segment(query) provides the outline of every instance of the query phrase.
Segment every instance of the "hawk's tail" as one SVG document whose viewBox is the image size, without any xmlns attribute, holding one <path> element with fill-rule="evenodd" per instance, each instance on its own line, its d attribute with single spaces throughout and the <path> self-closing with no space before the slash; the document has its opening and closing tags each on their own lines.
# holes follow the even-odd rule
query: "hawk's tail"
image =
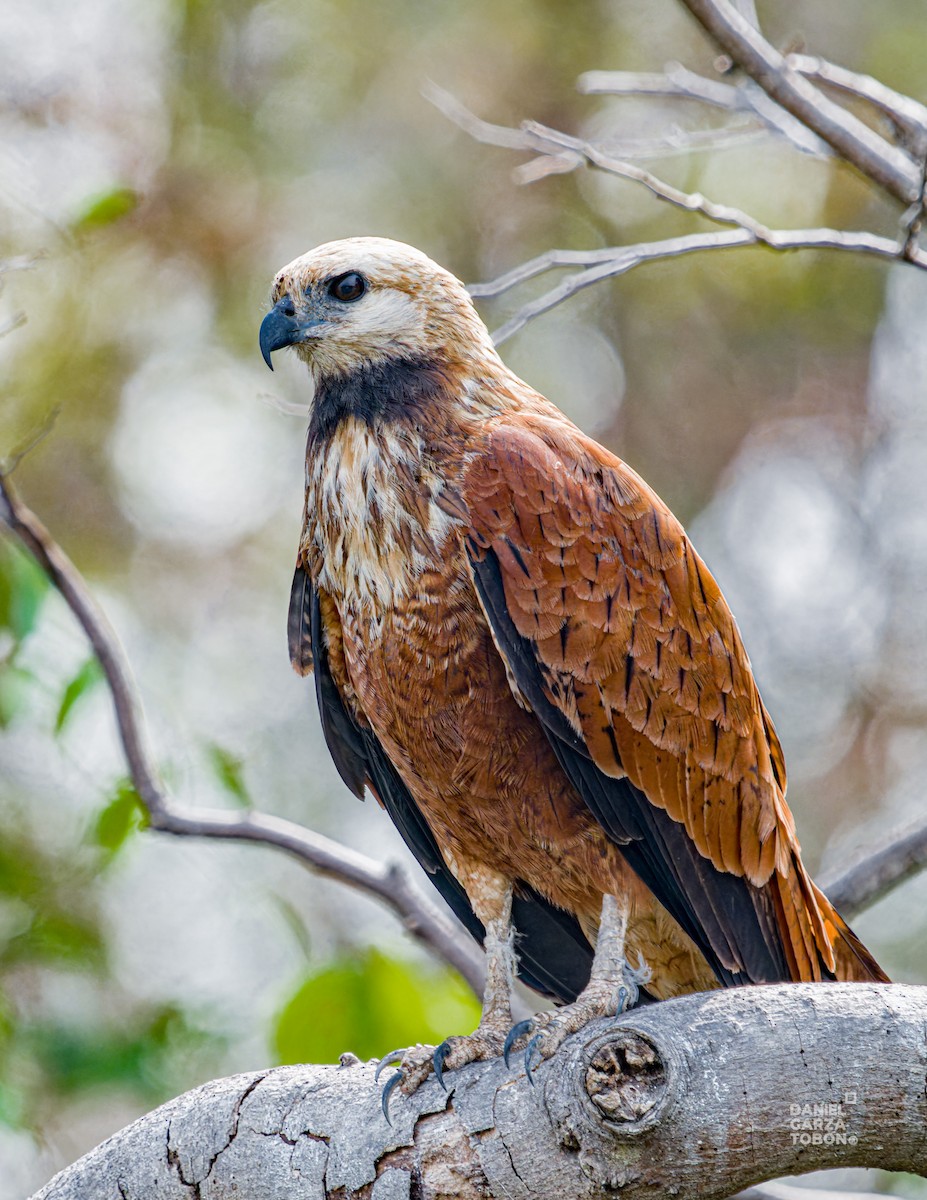
<svg viewBox="0 0 927 1200">
<path fill-rule="evenodd" d="M 783 947 L 789 974 L 794 981 L 813 981 L 825 979 L 852 982 L 889 982 L 888 978 L 870 953 L 807 873 L 797 852 L 793 850 L 788 872 L 775 871 L 772 895 L 783 937 Z"/>
<path fill-rule="evenodd" d="M 888 977 L 865 946 L 843 919 L 821 891 L 812 883 L 813 890 L 835 955 L 835 978 L 840 981 L 857 982 L 891 982 Z"/>
</svg>

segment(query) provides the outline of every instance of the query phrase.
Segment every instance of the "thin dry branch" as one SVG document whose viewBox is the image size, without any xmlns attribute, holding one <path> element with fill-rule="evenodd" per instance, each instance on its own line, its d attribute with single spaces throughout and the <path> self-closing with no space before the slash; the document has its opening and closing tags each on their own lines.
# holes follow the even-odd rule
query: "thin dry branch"
<svg viewBox="0 0 927 1200">
<path fill-rule="evenodd" d="M 896 833 L 876 851 L 867 850 L 861 853 L 855 862 L 841 871 L 827 873 L 819 881 L 827 896 L 845 918 L 851 919 L 923 869 L 927 859 L 927 819 Z"/>
<path fill-rule="evenodd" d="M 769 131 L 783 136 L 802 152 L 824 158 L 832 153 L 830 147 L 803 124 L 769 99 L 765 93 L 749 80 L 736 85 L 706 78 L 677 63 L 668 63 L 663 73 L 642 73 L 619 71 L 590 71 L 581 75 L 577 82 L 578 91 L 585 94 L 606 94 L 630 96 L 650 96 L 697 101 L 723 110 L 750 115 Z M 754 137 L 761 129 L 754 125 Z M 626 153 L 624 157 L 636 157 Z"/>
<path fill-rule="evenodd" d="M 514 150 L 534 150 L 535 146 L 530 136 L 520 130 L 486 121 L 478 117 L 454 96 L 429 79 L 422 84 L 421 95 L 442 113 L 477 141 L 486 144 L 495 145 Z"/>
<path fill-rule="evenodd" d="M 20 500 L 6 473 L 0 473 L 0 519 L 33 555 L 78 620 L 100 662 L 112 697 L 117 727 L 133 784 L 155 829 L 172 834 L 253 842 L 277 846 L 318 873 L 375 896 L 394 912 L 417 939 L 455 968 L 478 994 L 482 994 L 485 972 L 483 955 L 473 941 L 411 883 L 405 870 L 399 864 L 382 864 L 332 840 L 283 819 L 253 811 L 234 815 L 222 810 L 183 809 L 169 797 L 158 774 L 148 742 L 142 708 L 131 670 L 116 634 L 77 569 L 32 511 Z"/>
<path fill-rule="evenodd" d="M 763 129 L 752 120 L 759 115 L 764 125 L 785 136 L 800 150 L 820 156 L 830 153 L 829 148 L 763 96 L 764 105 L 744 104 L 739 108 L 750 121 L 717 129 L 686 130 L 673 126 L 661 137 L 612 139 L 598 146 L 602 153 L 636 161 L 651 158 L 665 158 L 682 153 L 703 152 L 751 142 L 763 135 Z M 422 95 L 444 115 L 476 141 L 509 149 L 541 152 L 541 156 L 515 168 L 514 175 L 519 183 L 530 183 L 553 174 L 567 173 L 577 169 L 586 161 L 583 155 L 571 149 L 553 150 L 548 146 L 541 145 L 528 123 L 518 129 L 486 121 L 469 110 L 458 98 L 429 80 L 422 88 Z M 641 81 L 641 94 L 657 94 L 657 79 L 667 81 L 668 77 L 623 73 L 589 72 L 580 82 L 598 75 L 602 77 L 627 74 L 629 81 L 627 94 L 634 94 L 634 81 Z M 686 73 L 709 88 L 711 81 Z M 672 82 L 666 82 L 666 87 L 672 89 Z"/>
<path fill-rule="evenodd" d="M 730 111 L 742 111 L 746 106 L 741 90 L 738 86 L 704 77 L 676 62 L 669 62 L 663 72 L 636 72 L 620 70 L 589 70 L 580 75 L 577 81 L 577 89 L 581 94 L 598 95 L 641 96 L 692 100 Z"/>
<path fill-rule="evenodd" d="M 519 309 L 494 335 L 497 345 L 513 335 L 533 318 L 563 302 L 577 292 L 604 279 L 624 274 L 645 262 L 702 251 L 758 244 L 776 251 L 818 249 L 841 250 L 908 262 L 922 269 L 927 268 L 927 253 L 916 244 L 923 207 L 924 177 L 920 176 L 917 198 L 901 240 L 861 231 L 843 231 L 826 228 L 799 230 L 772 230 L 741 209 L 713 202 L 701 194 L 685 192 L 638 165 L 613 156 L 598 144 L 554 130 L 535 122 L 525 122 L 520 131 L 505 131 L 518 136 L 517 149 L 532 149 L 551 156 L 558 164 L 573 159 L 645 187 L 655 198 L 724 226 L 735 227 L 724 232 L 700 233 L 649 243 L 585 252 L 554 251 L 525 263 L 495 280 L 471 286 L 471 293 L 478 298 L 492 297 L 553 267 L 578 266 L 584 268 Z M 445 114 L 478 141 L 487 136 L 487 125 L 441 89 L 432 88 L 428 96 Z M 488 126 L 493 144 L 500 144 L 497 134 L 506 127 Z"/>
<path fill-rule="evenodd" d="M 792 66 L 728 0 L 681 0 L 685 6 L 714 39 L 724 52 L 756 82 L 769 97 L 829 144 L 838 155 L 892 196 L 907 205 L 914 203 L 920 194 L 920 168 L 904 150 L 888 142 L 863 122 L 824 94 Z"/>
<path fill-rule="evenodd" d="M 802 150 L 833 153 L 828 145 L 773 101 L 752 81 L 734 84 L 702 76 L 677 62 L 669 62 L 661 73 L 597 70 L 587 71 L 578 78 L 577 86 L 580 93 L 626 96 L 650 96 L 694 101 L 732 112 L 752 112 L 772 129 L 785 134 Z M 898 133 L 903 148 L 919 160 L 927 149 L 927 106 L 891 88 L 870 76 L 852 71 L 814 55 L 794 53 L 786 56 L 785 64 L 805 78 L 842 95 L 862 100 L 890 123 Z"/>
<path fill-rule="evenodd" d="M 525 122 L 523 131 L 535 139 L 538 148 L 553 154 L 574 153 L 595 168 L 644 186 L 657 199 L 689 212 L 699 214 L 718 224 L 737 226 L 753 235 L 751 240 L 774 249 L 811 248 L 807 235 L 824 235 L 819 248 L 851 249 L 857 252 L 875 253 L 884 258 L 887 245 L 895 248 L 886 256 L 897 258 L 922 268 L 927 267 L 927 253 L 919 249 L 916 239 L 923 213 L 927 158 L 918 169 L 918 189 L 904 223 L 904 238 L 898 242 L 868 233 L 830 230 L 814 231 L 773 231 L 741 209 L 711 201 L 699 193 L 689 193 L 677 188 L 636 164 L 618 159 L 594 143 L 554 130 L 535 122 Z"/>
<path fill-rule="evenodd" d="M 889 121 L 899 131 L 903 145 L 917 158 L 922 157 L 927 149 L 927 107 L 910 97 L 897 92 L 869 75 L 860 74 L 829 62 L 821 57 L 802 54 L 789 54 L 786 59 L 786 64 L 806 78 L 841 93 L 863 100 Z"/>
<path fill-rule="evenodd" d="M 906 243 L 864 232 L 842 231 L 825 228 L 802 230 L 771 230 L 751 220 L 749 225 L 730 230 L 694 234 L 624 247 L 612 247 L 591 251 L 554 250 L 526 262 L 491 281 L 470 286 L 471 294 L 478 298 L 488 298 L 502 294 L 521 283 L 555 268 L 577 266 L 582 268 L 519 309 L 492 334 L 497 345 L 514 335 L 531 320 L 557 306 L 578 292 L 604 279 L 620 276 L 645 263 L 705 251 L 759 244 L 776 251 L 819 249 L 851 251 L 882 258 L 910 261 L 921 269 L 927 269 L 927 253 L 915 248 L 909 260 L 906 254 Z"/>
<path fill-rule="evenodd" d="M 636 162 L 649 159 L 667 159 L 675 156 L 729 149 L 736 146 L 752 144 L 765 135 L 763 130 L 748 122 L 715 129 L 687 130 L 675 125 L 668 127 L 661 136 L 652 138 L 624 138 L 600 144 L 602 151 L 626 160 Z M 513 176 L 518 184 L 530 184 L 553 173 L 568 173 L 583 165 L 584 159 L 571 151 L 557 153 L 546 151 L 535 158 L 514 168 Z"/>
</svg>

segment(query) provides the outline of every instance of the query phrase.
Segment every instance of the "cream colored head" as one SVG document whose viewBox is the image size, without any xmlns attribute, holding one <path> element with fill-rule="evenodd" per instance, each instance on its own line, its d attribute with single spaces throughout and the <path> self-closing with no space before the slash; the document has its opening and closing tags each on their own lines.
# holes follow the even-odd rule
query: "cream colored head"
<svg viewBox="0 0 927 1200">
<path fill-rule="evenodd" d="M 309 365 L 316 378 L 343 374 L 388 360 L 438 359 L 460 362 L 495 353 L 487 330 L 474 309 L 466 289 L 458 279 L 412 246 L 383 238 L 359 237 L 324 243 L 288 264 L 276 275 L 271 296 L 272 307 L 261 326 L 261 349 L 269 366 L 271 351 L 291 344 Z"/>
</svg>

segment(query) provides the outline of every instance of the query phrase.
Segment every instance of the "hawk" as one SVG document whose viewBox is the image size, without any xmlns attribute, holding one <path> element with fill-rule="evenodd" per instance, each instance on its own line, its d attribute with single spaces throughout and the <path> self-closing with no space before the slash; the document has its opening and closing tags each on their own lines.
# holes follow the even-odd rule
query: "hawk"
<svg viewBox="0 0 927 1200">
<path fill-rule="evenodd" d="M 529 1034 L 528 1066 L 592 1017 L 632 1004 L 720 986 L 795 980 L 886 980 L 886 975 L 808 876 L 786 799 L 786 765 L 733 616 L 714 579 L 670 510 L 638 475 L 505 366 L 460 281 L 411 246 L 380 238 L 352 238 L 321 245 L 279 271 L 259 336 L 263 356 L 290 345 L 308 365 L 314 387 L 307 440 L 305 508 L 289 611 L 289 648 L 297 672 L 313 672 L 324 737 L 342 779 L 359 798 L 369 788 L 456 915 L 487 950 L 487 980 L 481 1022 L 473 1034 L 405 1052 L 397 1080 L 410 1091 L 432 1071 L 495 1055 Z M 563 1007 L 512 1028 L 511 988 L 516 975 Z"/>
</svg>

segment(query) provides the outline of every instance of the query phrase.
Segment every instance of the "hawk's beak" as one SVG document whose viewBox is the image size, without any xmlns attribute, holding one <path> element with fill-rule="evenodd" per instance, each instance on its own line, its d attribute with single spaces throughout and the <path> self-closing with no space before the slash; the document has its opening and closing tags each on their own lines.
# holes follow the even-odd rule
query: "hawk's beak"
<svg viewBox="0 0 927 1200">
<path fill-rule="evenodd" d="M 269 368 L 273 370 L 271 353 L 275 350 L 298 343 L 306 339 L 309 330 L 325 323 L 320 320 L 299 321 L 293 302 L 289 297 L 283 296 L 263 319 L 260 329 L 259 342 L 262 355 Z"/>
</svg>

